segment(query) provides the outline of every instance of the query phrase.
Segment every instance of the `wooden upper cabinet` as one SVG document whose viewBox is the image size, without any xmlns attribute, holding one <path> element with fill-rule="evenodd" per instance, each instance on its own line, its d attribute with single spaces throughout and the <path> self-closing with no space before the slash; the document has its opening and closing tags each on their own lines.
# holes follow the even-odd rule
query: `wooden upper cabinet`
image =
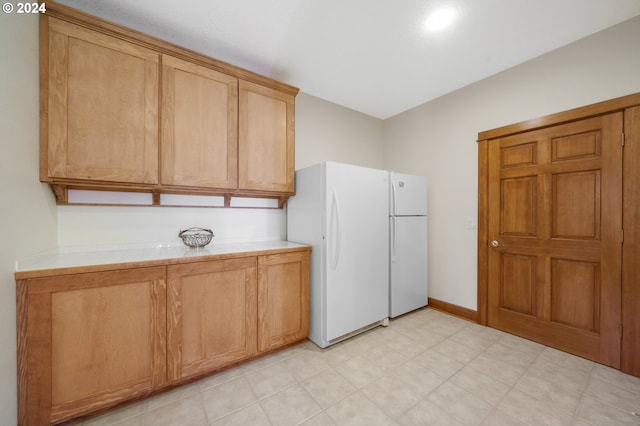
<svg viewBox="0 0 640 426">
<path fill-rule="evenodd" d="M 294 192 L 294 101 L 299 89 L 53 2 L 40 19 L 40 181 L 51 183 L 59 203 L 68 203 L 68 188 L 75 188 L 225 196 L 228 207 L 232 196 L 255 196 L 278 197 L 283 201 Z M 154 197 L 154 203 L 159 203 L 160 197 Z"/>
<path fill-rule="evenodd" d="M 208 188 L 233 189 L 237 188 L 237 78 L 167 55 L 162 56 L 162 104 L 161 153 L 161 184 L 166 185 L 187 186 Z"/>
<path fill-rule="evenodd" d="M 294 193 L 294 162 L 295 158 L 294 145 L 294 96 L 286 93 L 245 81 L 240 80 L 239 85 L 239 189 L 259 191 L 272 191 L 286 193 Z"/>
<path fill-rule="evenodd" d="M 114 37 L 54 18 L 43 19 L 41 31 L 43 46 L 48 46 L 48 54 L 42 54 L 43 69 L 41 95 L 44 99 L 42 119 L 41 154 L 45 156 L 41 162 L 41 180 L 71 179 L 89 181 L 153 184 L 157 183 L 158 131 L 159 53 Z"/>
</svg>

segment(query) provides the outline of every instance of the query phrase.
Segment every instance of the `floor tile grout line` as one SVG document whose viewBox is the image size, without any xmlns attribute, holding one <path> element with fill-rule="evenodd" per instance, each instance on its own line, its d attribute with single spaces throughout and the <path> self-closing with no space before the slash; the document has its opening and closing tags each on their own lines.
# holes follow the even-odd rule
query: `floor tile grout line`
<svg viewBox="0 0 640 426">
<path fill-rule="evenodd" d="M 570 411 L 563 407 L 556 406 L 549 403 L 536 398 L 536 397 L 529 394 L 529 396 L 536 399 L 538 403 L 560 410 L 570 415 L 574 420 L 579 419 L 591 424 L 588 420 L 578 417 L 578 412 L 587 384 L 583 390 L 582 388 L 581 394 L 576 407 L 574 411 Z M 517 390 L 526 394 L 527 393 L 516 389 L 516 386 L 525 375 L 527 374 L 538 359 L 542 359 L 541 357 L 544 351 L 544 349 L 549 346 L 543 345 L 543 349 L 537 353 L 535 358 L 531 362 L 527 368 L 513 385 L 512 390 Z M 559 368 L 567 369 L 564 366 L 548 361 Z M 517 419 L 528 424 L 530 424 L 521 419 Z M 590 375 L 593 368 L 593 364 L 589 374 Z M 555 382 L 555 381 L 550 379 L 550 381 Z"/>
<path fill-rule="evenodd" d="M 619 406 L 613 404 L 608 401 L 599 398 L 597 394 L 586 394 L 587 390 L 592 379 L 603 380 L 597 378 L 593 376 L 596 369 L 597 365 L 594 363 L 590 372 L 588 382 L 581 396 L 581 400 L 578 409 L 582 406 L 583 399 L 586 397 L 592 398 L 597 400 L 601 403 L 611 408 L 620 412 L 627 413 L 630 417 L 638 422 L 638 425 L 640 425 L 640 416 L 636 419 L 632 418 L 634 417 L 633 411 L 629 411 Z M 617 386 L 609 381 L 604 382 L 609 386 L 617 387 L 618 389 L 627 390 Z M 589 421 L 581 417 L 576 413 L 576 417 L 577 417 L 588 422 Z"/>
</svg>

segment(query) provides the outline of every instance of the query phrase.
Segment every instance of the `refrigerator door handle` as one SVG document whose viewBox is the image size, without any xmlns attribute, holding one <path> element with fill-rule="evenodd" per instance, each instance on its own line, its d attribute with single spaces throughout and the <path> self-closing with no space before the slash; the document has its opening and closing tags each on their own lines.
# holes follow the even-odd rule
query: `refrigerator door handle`
<svg viewBox="0 0 640 426">
<path fill-rule="evenodd" d="M 390 214 L 395 216 L 396 212 L 396 187 L 395 183 L 392 178 L 391 181 L 391 210 Z"/>
<path fill-rule="evenodd" d="M 331 259 L 331 266 L 333 270 L 336 270 L 339 262 L 340 254 L 341 241 L 340 222 L 340 211 L 336 193 L 334 190 L 332 193 L 332 199 L 331 218 L 332 216 L 330 231 L 329 235 L 330 239 L 330 243 L 333 242 L 333 247 Z"/>
<path fill-rule="evenodd" d="M 397 251 L 397 242 L 396 221 L 396 217 L 392 217 L 391 223 L 392 227 L 392 262 L 396 261 L 395 260 L 395 256 Z"/>
</svg>

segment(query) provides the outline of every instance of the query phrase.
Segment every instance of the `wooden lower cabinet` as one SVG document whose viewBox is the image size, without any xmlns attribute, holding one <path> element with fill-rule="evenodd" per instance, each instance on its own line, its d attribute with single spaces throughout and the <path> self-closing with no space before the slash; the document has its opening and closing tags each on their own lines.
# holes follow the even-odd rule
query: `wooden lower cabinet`
<svg viewBox="0 0 640 426">
<path fill-rule="evenodd" d="M 38 425 L 56 423 L 69 419 L 143 395 L 165 384 L 166 378 L 165 334 L 166 324 L 166 306 L 165 267 L 153 267 L 94 273 L 87 273 L 40 278 L 18 281 L 18 317 L 19 423 L 23 425 Z"/>
<path fill-rule="evenodd" d="M 168 381 L 173 382 L 204 375 L 225 366 L 306 338 L 309 330 L 309 252 L 296 252 L 246 258 L 205 262 L 172 266 L 168 266 L 168 325 Z"/>
<path fill-rule="evenodd" d="M 258 351 L 264 351 L 271 350 L 305 338 L 309 335 L 309 296 L 310 260 L 308 251 L 300 253 L 290 253 L 261 256 L 258 259 Z"/>
<path fill-rule="evenodd" d="M 166 388 L 190 381 L 307 338 L 309 326 L 309 269 L 310 249 L 299 250 L 268 251 L 265 255 L 238 255 L 175 264 L 174 260 L 148 267 L 138 267 L 96 272 L 90 267 L 80 267 L 57 274 L 55 270 L 16 274 L 17 290 L 18 357 L 18 413 L 20 425 L 46 425 L 64 422 L 110 408 L 128 400 L 138 399 Z"/>
<path fill-rule="evenodd" d="M 175 382 L 187 378 L 201 375 L 229 364 L 255 355 L 257 351 L 256 322 L 256 257 L 212 261 L 168 266 L 168 322 L 167 326 L 168 348 L 167 360 L 169 382 Z"/>
</svg>

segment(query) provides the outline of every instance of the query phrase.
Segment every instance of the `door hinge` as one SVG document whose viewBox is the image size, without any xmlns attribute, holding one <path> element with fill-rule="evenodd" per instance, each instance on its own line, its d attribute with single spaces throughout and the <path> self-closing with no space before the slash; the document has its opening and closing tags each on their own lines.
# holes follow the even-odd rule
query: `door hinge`
<svg viewBox="0 0 640 426">
<path fill-rule="evenodd" d="M 621 243 L 624 243 L 624 231 L 622 228 L 620 237 L 621 239 Z"/>
<path fill-rule="evenodd" d="M 623 146 L 624 148 L 625 144 L 625 134 L 623 133 L 621 133 L 621 146 Z"/>
</svg>

